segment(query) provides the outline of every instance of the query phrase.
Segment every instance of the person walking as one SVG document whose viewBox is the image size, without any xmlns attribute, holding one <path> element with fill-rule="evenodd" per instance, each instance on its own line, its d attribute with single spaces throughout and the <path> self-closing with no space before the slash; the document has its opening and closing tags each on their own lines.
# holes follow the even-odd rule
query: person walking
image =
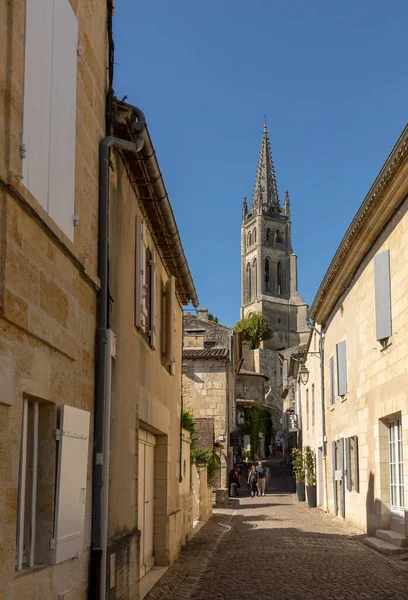
<svg viewBox="0 0 408 600">
<path fill-rule="evenodd" d="M 251 469 L 248 476 L 248 482 L 250 490 L 251 496 L 252 497 L 254 497 L 257 492 L 258 474 L 255 465 L 252 465 Z"/>
<path fill-rule="evenodd" d="M 266 473 L 261 461 L 259 461 L 256 470 L 258 474 L 258 495 L 261 496 L 265 496 Z"/>
</svg>

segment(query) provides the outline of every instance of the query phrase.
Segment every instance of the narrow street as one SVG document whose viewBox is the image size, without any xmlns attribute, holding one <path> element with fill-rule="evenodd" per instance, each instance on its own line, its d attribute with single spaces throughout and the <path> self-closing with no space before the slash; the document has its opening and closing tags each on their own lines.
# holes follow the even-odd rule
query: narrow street
<svg viewBox="0 0 408 600">
<path fill-rule="evenodd" d="M 212 518 L 183 550 L 179 558 L 168 570 L 146 597 L 149 600 L 173 599 L 216 600 L 242 600 L 250 598 L 287 600 L 330 599 L 341 600 L 359 598 L 380 600 L 406 599 L 408 586 L 408 562 L 401 559 L 388 559 L 366 548 L 361 541 L 362 533 L 345 526 L 341 520 L 323 514 L 317 509 L 309 510 L 305 503 L 299 504 L 292 492 L 293 482 L 277 465 L 272 465 L 272 484 L 265 497 L 251 499 L 245 492 L 236 507 L 216 510 Z"/>
</svg>

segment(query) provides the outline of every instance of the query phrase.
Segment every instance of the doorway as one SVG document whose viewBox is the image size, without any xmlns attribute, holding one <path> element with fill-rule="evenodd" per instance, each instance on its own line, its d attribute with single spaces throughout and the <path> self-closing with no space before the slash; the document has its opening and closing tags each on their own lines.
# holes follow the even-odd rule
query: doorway
<svg viewBox="0 0 408 600">
<path fill-rule="evenodd" d="M 317 456 L 317 502 L 318 506 L 324 506 L 323 489 L 323 448 L 319 446 Z"/>
<path fill-rule="evenodd" d="M 154 463 L 154 459 L 156 440 L 155 436 L 143 430 L 139 430 L 138 491 L 138 527 L 141 533 L 140 540 L 140 579 L 154 566 Z"/>
<path fill-rule="evenodd" d="M 403 451 L 402 428 L 400 419 L 396 419 L 388 422 L 389 460 L 390 482 L 390 505 L 391 519 L 399 521 L 404 520 L 404 496 Z"/>
</svg>

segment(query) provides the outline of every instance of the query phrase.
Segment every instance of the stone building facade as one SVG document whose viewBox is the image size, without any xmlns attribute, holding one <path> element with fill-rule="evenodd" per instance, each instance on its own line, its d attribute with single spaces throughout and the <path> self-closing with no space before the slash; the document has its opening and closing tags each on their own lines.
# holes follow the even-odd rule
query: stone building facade
<svg viewBox="0 0 408 600">
<path fill-rule="evenodd" d="M 212 419 L 213 427 L 213 435 L 215 442 L 219 442 L 224 447 L 216 450 L 220 463 L 220 471 L 215 487 L 224 490 L 228 489 L 228 475 L 233 459 L 233 449 L 229 444 L 231 432 L 235 429 L 236 423 L 236 371 L 239 366 L 239 361 L 234 354 L 234 338 L 236 334 L 230 329 L 220 324 L 208 320 L 208 311 L 204 309 L 199 309 L 196 316 L 189 314 L 184 316 L 183 380 L 183 400 L 184 408 L 190 410 L 196 419 L 198 430 L 208 441 L 211 437 L 208 420 Z"/>
<path fill-rule="evenodd" d="M 310 354 L 319 337 L 316 333 L 310 338 L 307 365 L 309 372 L 308 389 L 314 386 L 317 404 L 323 399 L 322 417 L 312 428 L 310 408 L 302 391 L 303 439 L 314 447 L 327 477 L 319 479 L 324 493 L 319 495 L 328 510 L 380 537 L 368 540 L 376 547 L 384 548 L 384 541 L 403 546 L 408 535 L 408 397 L 406 378 L 408 343 L 406 282 L 408 278 L 407 256 L 408 238 L 408 128 L 405 128 L 349 227 L 322 282 L 310 311 L 317 330 L 323 333 L 323 350 L 318 357 Z M 321 388 L 320 365 L 324 368 L 324 389 Z"/>
<path fill-rule="evenodd" d="M 99 140 L 105 135 L 105 95 L 108 88 L 107 33 L 107 6 L 105 2 L 63 0 L 27 2 L 17 1 L 0 3 L 0 30 L 2 65 L 0 74 L 0 389 L 0 598 L 8 600 L 66 598 L 87 599 L 91 537 L 95 327 L 97 296 L 100 284 L 97 271 L 98 157 Z M 76 502 L 74 514 L 75 532 L 66 528 L 63 518 L 66 510 L 67 472 L 57 466 L 56 458 L 67 459 L 65 449 L 71 443 L 77 452 L 76 471 L 80 506 Z M 77 438 L 69 438 L 62 432 L 56 442 L 56 430 L 73 418 Z M 59 495 L 56 487 L 57 476 L 63 490 Z M 38 477 L 34 477 L 36 462 Z"/>
</svg>

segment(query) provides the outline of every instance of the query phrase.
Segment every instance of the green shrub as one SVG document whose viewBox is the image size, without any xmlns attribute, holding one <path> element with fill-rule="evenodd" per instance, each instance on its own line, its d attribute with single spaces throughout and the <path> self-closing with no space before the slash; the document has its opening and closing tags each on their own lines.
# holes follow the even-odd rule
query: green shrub
<svg viewBox="0 0 408 600">
<path fill-rule="evenodd" d="M 300 449 L 294 447 L 291 454 L 292 460 L 292 464 L 295 475 L 296 481 L 300 483 L 305 483 L 305 464 L 304 457 Z"/>
<path fill-rule="evenodd" d="M 316 470 L 315 466 L 316 464 L 315 457 L 315 453 L 310 446 L 306 446 L 304 450 L 304 459 L 306 479 L 306 485 L 310 486 L 312 485 L 316 485 Z"/>
<path fill-rule="evenodd" d="M 207 468 L 207 480 L 208 486 L 215 486 L 217 478 L 218 471 L 220 467 L 220 463 L 212 448 L 203 449 L 197 448 L 193 448 L 191 454 L 191 456 L 197 460 L 206 461 L 208 465 Z"/>
</svg>

